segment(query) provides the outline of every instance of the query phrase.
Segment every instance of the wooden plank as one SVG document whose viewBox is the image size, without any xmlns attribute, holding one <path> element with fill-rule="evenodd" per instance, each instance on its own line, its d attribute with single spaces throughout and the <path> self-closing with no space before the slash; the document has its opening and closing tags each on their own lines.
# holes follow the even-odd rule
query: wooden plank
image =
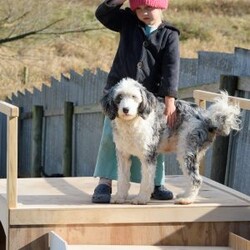
<svg viewBox="0 0 250 250">
<path fill-rule="evenodd" d="M 221 96 L 221 94 L 220 94 L 209 92 L 204 91 L 200 90 L 194 90 L 194 91 L 193 95 L 195 99 L 200 100 L 205 100 L 210 102 L 214 102 L 216 98 Z M 244 98 L 236 97 L 229 96 L 229 101 L 233 103 L 238 104 L 240 108 L 248 110 L 250 110 L 250 100 Z"/>
<path fill-rule="evenodd" d="M 0 101 L 0 112 L 5 114 L 6 115 L 10 117 L 18 117 L 19 115 L 19 111 L 18 107 L 15 106 L 6 102 L 2 101 Z"/>
<path fill-rule="evenodd" d="M 225 180 L 226 166 L 227 166 L 228 156 L 229 140 L 229 136 L 224 137 L 220 136 L 218 137 L 217 137 L 213 144 L 213 151 L 211 163 L 211 173 L 210 178 L 214 180 L 223 184 L 224 184 Z M 229 96 L 234 96 L 237 88 L 238 82 L 238 78 L 237 76 L 229 75 L 221 75 L 220 78 L 220 87 L 219 85 L 220 90 L 226 90 Z"/>
<path fill-rule="evenodd" d="M 198 223 L 195 222 L 191 223 L 160 223 L 126 224 L 107 224 L 109 223 L 95 225 L 91 224 L 52 225 L 16 226 L 10 227 L 10 235 L 12 248 L 10 250 L 22 249 L 22 247 L 33 246 L 40 246 L 40 248 L 26 248 L 28 249 L 45 250 L 47 245 L 49 245 L 47 236 L 50 231 L 53 231 L 66 241 L 70 245 L 91 245 L 95 244 L 106 245 L 144 245 L 179 246 L 228 246 L 228 236 L 230 231 L 245 231 L 245 235 L 249 227 L 246 222 L 240 223 L 218 223 L 214 222 Z"/>
<path fill-rule="evenodd" d="M 32 107 L 32 133 L 31 152 L 31 167 L 30 171 L 31 173 L 31 177 L 39 177 L 41 176 L 42 156 L 42 141 L 43 121 L 43 106 L 39 106 L 37 105 Z"/>
<path fill-rule="evenodd" d="M 74 104 L 71 102 L 65 102 L 64 105 L 64 122 L 63 139 L 64 137 L 63 146 L 63 162 L 62 164 L 63 168 L 63 172 L 64 176 L 72 176 L 72 142 L 73 134 L 72 136 L 73 122 L 73 114 Z"/>
<path fill-rule="evenodd" d="M 18 118 L 16 117 L 11 117 L 7 122 L 7 192 L 8 208 L 15 208 L 17 204 L 17 168 L 18 160 L 17 162 L 18 152 L 18 140 L 17 142 L 18 134 Z"/>
<path fill-rule="evenodd" d="M 249 215 L 250 211 L 248 207 L 221 207 L 215 208 L 212 206 L 191 207 L 163 206 L 158 206 L 156 207 L 152 205 L 136 207 L 128 204 L 127 206 L 123 205 L 120 205 L 116 207 L 114 205 L 101 207 L 101 206 L 96 207 L 92 206 L 75 208 L 48 208 L 42 207 L 41 209 L 37 208 L 15 209 L 11 209 L 10 214 L 10 225 L 34 225 L 38 224 L 43 225 L 48 225 L 59 224 L 64 225 L 72 223 L 74 224 L 78 223 L 85 224 L 93 223 L 91 224 L 110 223 L 114 224 L 127 223 L 125 224 L 134 223 L 156 223 L 169 222 L 174 223 L 183 221 L 184 222 L 190 222 L 194 221 L 199 222 L 205 222 L 214 221 L 218 222 L 229 221 L 249 221 Z M 240 209 L 241 213 L 237 213 Z"/>
<path fill-rule="evenodd" d="M 233 233 L 230 232 L 229 237 L 229 246 L 234 250 L 250 250 L 250 241 Z"/>
</svg>

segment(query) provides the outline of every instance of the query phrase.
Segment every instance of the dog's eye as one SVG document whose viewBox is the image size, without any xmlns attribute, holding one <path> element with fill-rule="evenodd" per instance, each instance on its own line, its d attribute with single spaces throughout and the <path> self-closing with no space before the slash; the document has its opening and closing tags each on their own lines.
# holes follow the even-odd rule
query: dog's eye
<svg viewBox="0 0 250 250">
<path fill-rule="evenodd" d="M 122 99 L 122 95 L 120 94 L 118 95 L 117 96 L 115 100 L 115 101 L 118 105 Z"/>
</svg>

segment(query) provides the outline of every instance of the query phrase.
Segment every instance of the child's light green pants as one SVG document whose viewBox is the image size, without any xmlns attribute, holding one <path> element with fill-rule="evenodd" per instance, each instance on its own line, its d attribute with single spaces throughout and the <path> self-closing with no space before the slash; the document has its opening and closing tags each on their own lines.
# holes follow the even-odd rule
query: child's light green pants
<svg viewBox="0 0 250 250">
<path fill-rule="evenodd" d="M 104 122 L 103 131 L 101 140 L 95 169 L 94 174 L 95 177 L 104 177 L 113 180 L 117 180 L 117 165 L 115 145 L 113 141 L 111 122 L 110 122 L 109 118 L 105 117 Z M 157 159 L 157 164 L 155 180 L 155 186 L 163 185 L 165 181 L 165 168 L 164 155 L 160 154 Z M 131 177 L 131 182 L 140 182 L 141 178 L 141 172 L 140 167 L 141 163 L 137 157 L 132 156 Z"/>
</svg>

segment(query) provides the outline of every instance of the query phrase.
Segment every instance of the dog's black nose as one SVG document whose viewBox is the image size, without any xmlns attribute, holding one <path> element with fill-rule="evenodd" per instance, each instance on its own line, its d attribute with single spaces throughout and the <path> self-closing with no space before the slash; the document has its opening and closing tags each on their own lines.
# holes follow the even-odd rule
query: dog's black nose
<svg viewBox="0 0 250 250">
<path fill-rule="evenodd" d="M 215 126 L 212 126 L 208 128 L 208 131 L 211 133 L 213 133 L 219 128 Z"/>
<path fill-rule="evenodd" d="M 129 109 L 127 108 L 123 108 L 123 111 L 126 115 L 129 111 Z"/>
</svg>

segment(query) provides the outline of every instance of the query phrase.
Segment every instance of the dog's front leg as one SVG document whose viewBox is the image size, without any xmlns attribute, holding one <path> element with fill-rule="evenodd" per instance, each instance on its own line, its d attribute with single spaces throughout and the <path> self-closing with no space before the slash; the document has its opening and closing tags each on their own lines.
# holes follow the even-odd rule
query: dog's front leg
<svg viewBox="0 0 250 250">
<path fill-rule="evenodd" d="M 132 204 L 141 205 L 147 204 L 150 200 L 154 187 L 154 182 L 156 167 L 156 160 L 154 159 L 150 161 L 148 159 L 148 161 L 143 159 L 142 161 L 141 159 L 141 181 L 139 194 L 133 199 L 131 201 Z"/>
<path fill-rule="evenodd" d="M 117 192 L 111 200 L 111 203 L 115 203 L 120 204 L 124 203 L 126 200 L 128 195 L 128 191 L 130 187 L 130 172 L 131 162 L 130 155 L 119 151 L 117 150 L 118 173 L 117 188 Z"/>
</svg>

